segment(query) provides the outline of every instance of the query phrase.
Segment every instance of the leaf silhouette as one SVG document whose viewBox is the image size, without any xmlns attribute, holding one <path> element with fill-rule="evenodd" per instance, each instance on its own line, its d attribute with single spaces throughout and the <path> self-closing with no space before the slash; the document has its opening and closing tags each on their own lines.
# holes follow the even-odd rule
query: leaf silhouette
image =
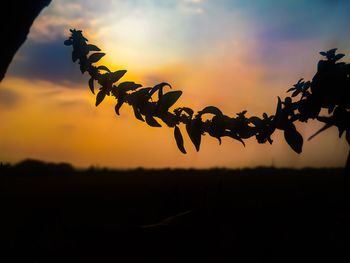
<svg viewBox="0 0 350 263">
<path fill-rule="evenodd" d="M 72 61 L 75 62 L 76 62 L 78 58 L 78 54 L 77 51 L 73 51 L 72 54 Z"/>
<path fill-rule="evenodd" d="M 90 63 L 95 63 L 99 61 L 104 55 L 105 57 L 105 53 L 93 53 L 88 59 Z"/>
<path fill-rule="evenodd" d="M 142 88 L 134 92 L 129 95 L 133 105 L 137 105 L 139 106 L 143 104 L 148 101 L 149 97 L 148 98 L 149 91 L 152 89 L 150 88 Z"/>
<path fill-rule="evenodd" d="M 254 116 L 252 117 L 251 118 L 250 116 L 249 121 L 255 125 L 257 127 L 262 125 L 263 120 L 258 117 Z"/>
<path fill-rule="evenodd" d="M 123 105 L 124 101 L 125 100 L 119 99 L 118 100 L 118 101 L 115 107 L 115 111 L 117 115 L 120 115 L 120 112 L 119 112 L 122 105 Z"/>
<path fill-rule="evenodd" d="M 160 117 L 163 122 L 169 127 L 174 127 L 178 122 L 178 120 L 176 116 L 168 112 L 164 114 L 163 114 L 157 117 Z"/>
<path fill-rule="evenodd" d="M 282 108 L 282 102 L 280 97 L 278 95 L 278 101 L 276 111 L 275 117 L 276 116 L 280 115 Z"/>
<path fill-rule="evenodd" d="M 64 45 L 69 46 L 71 46 L 73 43 L 74 42 L 70 39 L 68 39 L 64 41 Z"/>
<path fill-rule="evenodd" d="M 159 103 L 159 109 L 161 112 L 165 112 L 166 111 L 173 105 L 174 105 L 179 98 L 182 94 L 182 91 L 172 91 L 165 94 L 160 98 Z"/>
<path fill-rule="evenodd" d="M 136 118 L 144 122 L 145 121 L 142 116 L 138 108 L 134 105 L 132 106 L 133 108 L 134 114 Z"/>
<path fill-rule="evenodd" d="M 104 91 L 100 90 L 96 96 L 96 101 L 95 105 L 98 106 L 104 99 L 106 95 L 106 93 Z"/>
<path fill-rule="evenodd" d="M 92 93 L 95 94 L 94 89 L 94 80 L 92 77 L 90 78 L 88 84 L 89 82 L 89 87 Z"/>
<path fill-rule="evenodd" d="M 199 115 L 208 114 L 206 113 L 217 115 L 223 115 L 221 111 L 221 110 L 214 106 L 208 106 L 206 107 L 201 111 L 198 112 Z"/>
<path fill-rule="evenodd" d="M 287 142 L 294 151 L 299 154 L 302 152 L 303 140 L 303 139 L 300 133 L 294 128 L 295 129 L 291 128 L 290 129 L 286 129 L 284 132 L 284 136 Z"/>
<path fill-rule="evenodd" d="M 335 57 L 335 55 L 337 48 L 333 48 L 335 49 L 328 50 L 326 53 L 328 59 L 331 59 Z"/>
<path fill-rule="evenodd" d="M 161 127 L 161 126 L 156 120 L 153 116 L 149 115 L 146 115 L 145 120 L 146 118 L 146 122 L 149 126 L 154 127 Z"/>
<path fill-rule="evenodd" d="M 118 85 L 118 89 L 122 90 L 124 92 L 132 90 L 136 90 L 138 88 L 143 86 L 140 84 L 136 84 L 135 82 L 127 81 L 128 82 L 123 82 Z"/>
<path fill-rule="evenodd" d="M 125 74 L 128 71 L 126 70 L 120 70 L 116 71 L 112 73 L 111 72 L 110 78 L 112 83 L 119 81 Z"/>
<path fill-rule="evenodd" d="M 181 118 L 185 117 L 189 119 L 192 119 L 194 112 L 191 108 L 187 107 L 181 107 L 174 109 L 174 111 L 175 115 L 179 118 Z M 187 116 L 181 113 L 185 112 L 188 116 Z"/>
<path fill-rule="evenodd" d="M 79 61 L 80 67 L 80 69 L 82 74 L 86 71 L 88 70 L 89 66 L 89 64 L 85 57 L 80 57 L 80 63 Z"/>
<path fill-rule="evenodd" d="M 97 47 L 97 46 L 92 44 L 88 44 L 87 47 L 89 51 L 101 51 L 101 49 Z"/>
<path fill-rule="evenodd" d="M 287 115 L 283 112 L 282 107 L 282 102 L 280 97 L 278 97 L 278 101 L 276 109 L 276 111 L 274 119 L 275 128 L 284 130 L 285 126 L 285 122 Z"/>
<path fill-rule="evenodd" d="M 182 107 L 183 112 L 184 110 L 191 118 L 193 116 L 194 112 L 191 108 L 186 107 Z"/>
<path fill-rule="evenodd" d="M 97 69 L 99 70 L 103 70 L 108 72 L 112 72 L 105 66 L 101 65 L 102 66 L 98 66 Z"/>
<path fill-rule="evenodd" d="M 225 136 L 228 136 L 232 138 L 233 139 L 237 140 L 242 143 L 242 144 L 245 148 L 245 143 L 242 139 L 242 138 L 238 136 L 238 135 L 231 132 L 231 133 L 226 134 Z"/>
<path fill-rule="evenodd" d="M 186 129 L 189 136 L 197 151 L 198 152 L 200 148 L 202 131 L 200 126 L 199 123 L 200 120 L 194 119 L 194 120 L 187 124 L 186 125 Z"/>
<path fill-rule="evenodd" d="M 172 87 L 169 83 L 163 82 L 161 83 L 160 83 L 154 86 L 151 90 L 149 94 L 149 98 L 150 97 L 157 91 L 159 91 L 158 96 L 159 100 L 163 95 L 163 89 L 165 86 L 169 86 L 171 89 Z"/>
<path fill-rule="evenodd" d="M 179 149 L 182 153 L 186 154 L 186 151 L 184 147 L 184 141 L 180 130 L 178 126 L 175 126 L 174 129 L 174 135 L 177 145 Z"/>
<path fill-rule="evenodd" d="M 326 123 L 324 126 L 311 136 L 307 139 L 310 140 L 312 139 L 320 133 L 333 126 L 332 125 L 331 123 Z"/>
<path fill-rule="evenodd" d="M 337 54 L 337 56 L 336 54 L 334 58 L 335 60 L 336 61 L 337 61 L 344 57 L 346 55 L 342 54 Z"/>
</svg>

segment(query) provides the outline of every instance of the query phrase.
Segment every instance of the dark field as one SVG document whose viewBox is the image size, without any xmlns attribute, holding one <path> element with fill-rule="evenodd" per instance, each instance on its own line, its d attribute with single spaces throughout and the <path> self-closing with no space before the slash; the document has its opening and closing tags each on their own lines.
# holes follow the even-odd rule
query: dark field
<svg viewBox="0 0 350 263">
<path fill-rule="evenodd" d="M 150 262 L 154 261 L 175 262 L 275 262 L 350 262 L 350 211 L 344 196 L 344 171 L 340 169 L 310 169 L 298 170 L 262 168 L 246 170 L 145 170 L 119 171 L 99 170 L 75 171 L 68 165 L 27 164 L 12 167 L 2 166 L 0 180 L 1 208 L 0 225 L 2 250 L 0 262 Z M 163 221 L 179 213 L 183 215 Z"/>
</svg>

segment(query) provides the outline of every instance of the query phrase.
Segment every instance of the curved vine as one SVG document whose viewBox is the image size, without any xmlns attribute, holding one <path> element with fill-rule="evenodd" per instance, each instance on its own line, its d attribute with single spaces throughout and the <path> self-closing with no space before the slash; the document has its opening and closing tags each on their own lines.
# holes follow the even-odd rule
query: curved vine
<svg viewBox="0 0 350 263">
<path fill-rule="evenodd" d="M 105 54 L 97 46 L 87 43 L 88 41 L 83 35 L 81 30 L 70 29 L 71 35 L 63 44 L 73 47 L 72 56 L 73 62 L 79 62 L 81 73 L 87 72 L 90 76 L 88 83 L 91 91 L 95 95 L 95 83 L 99 83 L 99 90 L 96 96 L 96 107 L 100 104 L 106 96 L 113 96 L 116 100 L 115 112 L 119 116 L 121 107 L 126 103 L 132 107 L 136 118 L 152 127 L 161 127 L 160 120 L 169 127 L 174 129 L 174 135 L 178 148 L 182 153 L 186 153 L 183 137 L 178 125 L 184 124 L 189 137 L 198 152 L 199 151 L 203 134 L 208 134 L 218 140 L 221 145 L 221 137 L 229 137 L 238 141 L 245 145 L 244 140 L 254 136 L 258 143 L 274 142 L 271 137 L 275 130 L 282 130 L 286 141 L 296 153 L 302 153 L 303 138 L 296 128 L 294 122 L 306 122 L 310 119 L 315 119 L 324 123 L 324 127 L 308 139 L 335 125 L 339 131 L 339 137 L 346 132 L 346 140 L 350 145 L 350 64 L 338 62 L 345 54 L 336 54 L 336 48 L 320 54 L 326 59 L 318 61 L 317 72 L 311 81 L 305 81 L 301 79 L 291 88 L 287 92 L 293 93 L 282 100 L 279 96 L 274 116 L 263 113 L 261 117 L 256 116 L 248 117 L 245 110 L 232 117 L 226 115 L 218 108 L 214 106 L 208 106 L 196 113 L 189 107 L 178 107 L 171 111 L 169 111 L 182 95 L 182 91 L 172 91 L 164 92 L 165 87 L 173 88 L 169 83 L 163 82 L 151 87 L 144 87 L 140 84 L 131 81 L 119 82 L 127 71 L 123 70 L 112 71 L 105 66 L 94 66 Z M 320 116 L 322 108 L 328 110 L 328 116 Z M 213 116 L 209 119 L 203 120 L 202 116 L 208 114 Z"/>
</svg>

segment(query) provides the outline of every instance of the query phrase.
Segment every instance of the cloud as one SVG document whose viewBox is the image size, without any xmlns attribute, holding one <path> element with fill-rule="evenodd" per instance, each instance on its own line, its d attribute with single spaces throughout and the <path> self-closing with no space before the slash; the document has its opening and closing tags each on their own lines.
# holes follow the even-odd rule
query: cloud
<svg viewBox="0 0 350 263">
<path fill-rule="evenodd" d="M 121 20 L 135 10 L 140 6 L 148 6 L 143 3 L 142 5 L 136 0 L 129 1 L 113 0 L 104 0 L 103 2 L 92 0 L 77 1 L 73 2 L 70 0 L 55 0 L 43 12 L 36 20 L 32 27 L 28 38 L 37 42 L 46 42 L 61 38 L 68 34 L 68 29 L 75 28 L 84 29 L 84 31 L 94 32 L 96 35 L 106 25 Z"/>
<path fill-rule="evenodd" d="M 2 87 L 1 86 L 0 93 L 0 108 L 5 109 L 12 108 L 16 106 L 20 102 L 21 96 L 16 92 L 12 90 Z"/>
<path fill-rule="evenodd" d="M 82 27 L 83 25 L 87 26 L 89 25 L 89 21 L 86 17 L 87 12 L 86 7 L 81 4 L 76 2 L 72 3 L 65 0 L 58 0 L 52 2 L 49 7 L 45 9 L 35 21 L 28 36 L 29 40 L 37 42 L 48 42 L 53 41 L 64 36 L 67 30 L 72 27 Z"/>
<path fill-rule="evenodd" d="M 71 20 L 64 17 L 53 15 L 44 15 L 39 17 L 32 30 L 28 37 L 31 40 L 37 42 L 49 42 L 54 40 L 58 38 L 62 38 L 66 30 L 72 27 L 73 24 L 76 27 L 80 27 L 84 25 L 84 20 L 80 18 Z"/>
<path fill-rule="evenodd" d="M 184 13 L 197 14 L 203 14 L 205 11 L 202 4 L 203 4 L 203 0 L 180 0 L 178 4 L 179 4 L 180 8 Z"/>
<path fill-rule="evenodd" d="M 350 22 L 349 14 L 350 10 L 350 5 L 349 1 L 322 1 L 317 0 L 305 1 L 282 1 L 278 2 L 269 0 L 262 2 L 255 2 L 249 6 L 248 11 L 251 15 L 252 19 L 254 19 L 260 33 L 260 37 L 266 38 L 270 41 L 275 41 L 280 39 L 289 40 L 294 40 L 330 37 L 339 30 L 346 32 L 347 27 Z"/>
<path fill-rule="evenodd" d="M 82 84 L 87 81 L 81 73 L 77 64 L 72 63 L 71 58 L 71 48 L 64 46 L 63 42 L 64 38 L 58 38 L 57 40 L 49 42 L 36 42 L 29 40 L 23 45 L 10 66 L 8 72 L 8 76 L 15 76 L 30 79 L 39 79 L 61 84 L 75 84 L 79 83 Z"/>
</svg>

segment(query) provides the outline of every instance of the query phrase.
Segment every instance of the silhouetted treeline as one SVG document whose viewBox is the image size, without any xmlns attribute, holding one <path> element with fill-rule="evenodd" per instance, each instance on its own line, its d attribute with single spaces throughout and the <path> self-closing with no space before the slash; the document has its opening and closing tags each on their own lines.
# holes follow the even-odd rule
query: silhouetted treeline
<svg viewBox="0 0 350 263">
<path fill-rule="evenodd" d="M 44 162 L 39 160 L 27 159 L 13 165 L 9 164 L 0 164 L 0 174 L 3 175 L 61 175 L 74 174 L 76 171 L 71 164 L 65 163 L 58 163 Z"/>
<path fill-rule="evenodd" d="M 206 170 L 186 169 L 148 169 L 116 170 L 101 168 L 76 169 L 68 164 L 58 164 L 27 160 L 14 165 L 2 164 L 0 180 L 0 246 L 3 252 L 0 256 L 0 262 L 38 262 L 42 263 L 77 262 L 165 262 L 218 262 L 349 262 L 350 210 L 344 194 L 343 169 L 278 169 L 267 167 L 248 169 L 210 169 Z"/>
<path fill-rule="evenodd" d="M 260 167 L 236 169 L 222 168 L 201 169 L 187 168 L 170 168 L 152 169 L 139 167 L 131 169 L 114 169 L 103 167 L 99 167 L 91 166 L 87 168 L 78 169 L 67 163 L 59 163 L 47 162 L 31 159 L 27 159 L 15 164 L 1 163 L 0 168 L 0 175 L 36 176 L 40 175 L 41 176 L 80 175 L 121 175 L 130 174 L 137 175 L 141 174 L 166 175 L 189 175 L 193 176 L 200 175 L 226 175 L 230 174 L 239 175 L 287 175 L 301 175 L 316 176 L 323 175 L 332 176 L 330 175 L 339 176 L 343 174 L 343 168 L 304 168 L 300 169 L 290 168 Z"/>
</svg>

